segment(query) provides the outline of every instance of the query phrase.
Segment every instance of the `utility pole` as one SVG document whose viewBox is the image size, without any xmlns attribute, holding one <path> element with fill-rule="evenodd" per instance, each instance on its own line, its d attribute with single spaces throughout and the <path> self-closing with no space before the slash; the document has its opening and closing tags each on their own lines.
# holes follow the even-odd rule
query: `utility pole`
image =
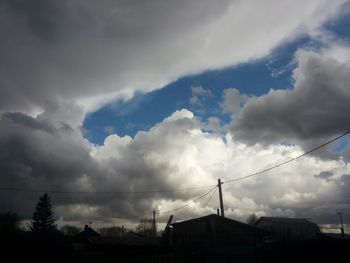
<svg viewBox="0 0 350 263">
<path fill-rule="evenodd" d="M 173 217 L 173 215 L 170 215 L 163 233 L 162 234 L 162 240 L 166 242 L 167 245 L 172 244 L 172 241 L 171 228 L 170 228 Z"/>
<path fill-rule="evenodd" d="M 219 178 L 218 180 L 218 185 L 217 185 L 219 189 L 219 197 L 220 205 L 221 215 L 222 217 L 226 216 L 224 214 L 224 207 L 222 194 L 222 190 L 221 185 L 223 184 Z"/>
<path fill-rule="evenodd" d="M 121 233 L 121 237 L 123 240 L 125 233 L 125 229 L 124 225 L 122 225 Z"/>
<path fill-rule="evenodd" d="M 153 225 L 153 231 L 155 238 L 157 234 L 156 231 L 156 221 L 155 214 L 155 210 L 153 210 L 153 223 L 152 221 Z"/>
<path fill-rule="evenodd" d="M 339 216 L 341 224 L 341 234 L 343 238 L 344 236 L 345 232 L 344 234 L 344 228 L 343 224 L 342 215 L 344 213 L 340 212 L 337 212 L 337 213 Z"/>
</svg>

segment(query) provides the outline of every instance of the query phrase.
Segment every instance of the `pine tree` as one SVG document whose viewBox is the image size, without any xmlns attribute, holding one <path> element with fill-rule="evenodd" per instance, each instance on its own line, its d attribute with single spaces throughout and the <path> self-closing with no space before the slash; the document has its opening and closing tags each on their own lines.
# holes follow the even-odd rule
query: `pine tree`
<svg viewBox="0 0 350 263">
<path fill-rule="evenodd" d="M 42 196 L 41 196 L 36 206 L 35 210 L 33 214 L 33 218 L 31 224 L 31 228 L 32 232 L 43 234 L 51 232 L 53 232 L 56 228 L 54 216 L 52 210 L 51 200 L 47 193 L 46 193 Z"/>
</svg>

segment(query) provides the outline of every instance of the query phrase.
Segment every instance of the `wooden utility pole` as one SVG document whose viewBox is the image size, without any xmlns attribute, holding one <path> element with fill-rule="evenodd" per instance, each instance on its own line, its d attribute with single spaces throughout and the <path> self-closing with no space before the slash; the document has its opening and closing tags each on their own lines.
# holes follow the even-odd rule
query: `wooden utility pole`
<svg viewBox="0 0 350 263">
<path fill-rule="evenodd" d="M 219 189 L 219 195 L 220 207 L 221 215 L 222 217 L 226 216 L 224 214 L 224 207 L 222 194 L 222 190 L 221 185 L 223 184 L 219 178 L 218 180 L 218 185 L 217 185 Z"/>
<path fill-rule="evenodd" d="M 171 230 L 170 228 L 173 217 L 173 215 L 170 215 L 163 233 L 162 234 L 162 239 L 164 243 L 165 241 L 165 244 L 170 245 L 172 244 Z"/>
<path fill-rule="evenodd" d="M 344 234 L 344 228 L 343 224 L 342 215 L 344 213 L 341 212 L 336 213 L 338 214 L 340 219 L 341 225 L 341 233 L 343 238 L 344 236 L 345 232 Z"/>
<path fill-rule="evenodd" d="M 155 210 L 153 210 L 153 223 L 152 221 L 153 225 L 153 231 L 155 237 L 157 234 L 156 225 Z"/>
</svg>

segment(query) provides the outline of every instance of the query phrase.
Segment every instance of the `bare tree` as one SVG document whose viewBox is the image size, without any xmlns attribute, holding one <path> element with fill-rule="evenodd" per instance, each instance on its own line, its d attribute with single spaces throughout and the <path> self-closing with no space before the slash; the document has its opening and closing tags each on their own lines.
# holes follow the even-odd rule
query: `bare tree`
<svg viewBox="0 0 350 263">
<path fill-rule="evenodd" d="M 144 218 L 142 219 L 141 219 L 139 224 L 136 227 L 136 232 L 139 234 L 149 237 L 154 237 L 155 235 L 154 227 L 153 222 L 154 221 L 150 218 Z"/>
<path fill-rule="evenodd" d="M 0 213 L 0 235 L 3 236 L 14 234 L 19 228 L 18 225 L 18 221 L 19 223 L 18 217 L 16 213 L 8 212 L 6 213 Z"/>
<path fill-rule="evenodd" d="M 110 227 L 105 227 L 98 229 L 98 231 L 102 236 L 118 238 L 122 238 L 126 231 L 124 227 L 114 226 Z"/>
</svg>

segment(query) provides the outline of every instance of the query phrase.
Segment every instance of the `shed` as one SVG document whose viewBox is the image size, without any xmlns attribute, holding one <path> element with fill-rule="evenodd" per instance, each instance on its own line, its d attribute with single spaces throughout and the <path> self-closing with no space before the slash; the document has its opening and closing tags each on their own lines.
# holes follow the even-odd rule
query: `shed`
<svg viewBox="0 0 350 263">
<path fill-rule="evenodd" d="M 256 227 L 260 228 L 269 232 L 274 240 L 306 240 L 317 239 L 321 232 L 318 226 L 314 223 L 306 219 L 294 218 L 270 217 L 261 217 L 255 224 Z"/>
<path fill-rule="evenodd" d="M 198 242 L 210 244 L 224 245 L 229 244 L 254 244 L 260 240 L 263 230 L 247 224 L 231 219 L 214 214 L 171 224 L 173 228 L 173 239 L 174 245 L 181 243 L 189 243 Z"/>
<path fill-rule="evenodd" d="M 174 256 L 176 262 L 256 262 L 257 258 L 257 250 L 260 245 L 263 237 L 263 230 L 247 224 L 231 219 L 214 214 L 205 216 L 172 224 L 173 248 L 175 252 Z"/>
</svg>

